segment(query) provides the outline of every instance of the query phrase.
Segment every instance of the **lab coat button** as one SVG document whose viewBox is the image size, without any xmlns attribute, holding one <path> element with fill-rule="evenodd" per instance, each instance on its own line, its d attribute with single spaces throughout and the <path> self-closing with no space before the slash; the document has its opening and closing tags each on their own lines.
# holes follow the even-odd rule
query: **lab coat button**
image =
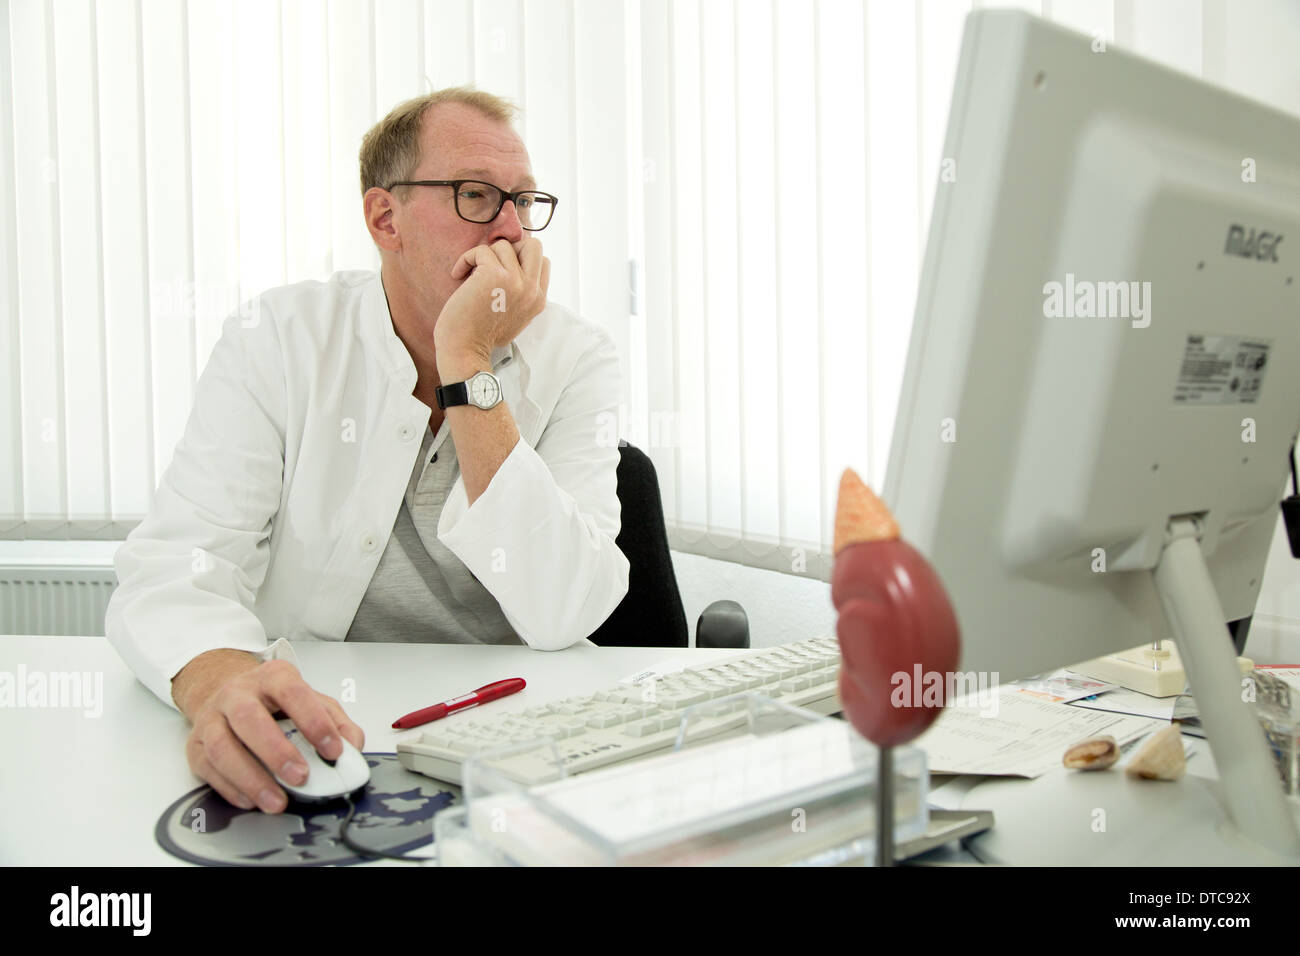
<svg viewBox="0 0 1300 956">
<path fill-rule="evenodd" d="M 405 442 L 412 440 L 415 434 L 414 428 L 407 424 L 402 424 L 398 429 L 398 435 L 401 440 Z"/>
<path fill-rule="evenodd" d="M 367 553 L 372 553 L 378 548 L 378 543 L 375 535 L 366 532 L 361 541 L 361 546 L 363 551 Z"/>
</svg>

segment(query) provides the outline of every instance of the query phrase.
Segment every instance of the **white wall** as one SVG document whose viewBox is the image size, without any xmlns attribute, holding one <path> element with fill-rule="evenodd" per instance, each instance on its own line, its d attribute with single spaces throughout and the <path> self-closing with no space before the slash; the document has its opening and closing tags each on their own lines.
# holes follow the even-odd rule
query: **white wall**
<svg viewBox="0 0 1300 956">
<path fill-rule="evenodd" d="M 830 600 L 830 585 L 825 582 L 686 553 L 674 551 L 672 557 L 692 642 L 699 615 L 707 605 L 717 600 L 733 599 L 743 606 L 749 619 L 752 648 L 766 647 L 801 639 L 834 634 L 836 616 Z"/>
</svg>

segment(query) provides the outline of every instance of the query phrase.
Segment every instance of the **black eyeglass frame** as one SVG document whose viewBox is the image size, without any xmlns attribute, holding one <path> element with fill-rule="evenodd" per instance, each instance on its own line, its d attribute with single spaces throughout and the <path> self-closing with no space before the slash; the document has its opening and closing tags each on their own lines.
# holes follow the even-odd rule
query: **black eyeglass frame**
<svg viewBox="0 0 1300 956">
<path fill-rule="evenodd" d="M 527 231 L 541 231 L 549 225 L 558 204 L 558 197 L 536 189 L 525 189 L 511 193 L 494 184 L 482 180 L 473 179 L 437 180 L 401 181 L 395 182 L 386 187 L 390 191 L 397 186 L 453 186 L 454 205 L 458 216 L 469 223 L 486 224 L 495 220 L 507 202 L 514 202 L 519 196 L 534 195 L 545 197 L 551 207 L 551 214 L 544 225 L 539 227 L 524 226 L 521 219 L 521 226 Z M 489 187 L 498 191 L 502 197 L 497 209 L 488 220 L 479 221 L 470 219 L 463 214 L 459 207 L 459 194 L 461 187 L 467 183 L 473 183 Z"/>
</svg>

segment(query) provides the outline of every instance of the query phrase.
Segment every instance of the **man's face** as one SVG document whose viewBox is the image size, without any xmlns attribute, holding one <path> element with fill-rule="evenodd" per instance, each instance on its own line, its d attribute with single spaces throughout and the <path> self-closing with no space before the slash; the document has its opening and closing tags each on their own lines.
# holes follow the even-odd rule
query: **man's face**
<svg viewBox="0 0 1300 956">
<path fill-rule="evenodd" d="M 513 202 L 506 202 L 493 222 L 479 224 L 466 221 L 457 214 L 452 187 L 445 186 L 409 186 L 406 202 L 396 201 L 394 215 L 402 240 L 401 266 L 406 282 L 418 301 L 428 323 L 434 321 L 453 292 L 466 280 L 452 280 L 451 269 L 462 254 L 474 247 L 504 239 L 515 244 L 525 237 Z M 410 180 L 477 179 L 510 192 L 535 186 L 525 145 L 509 125 L 493 120 L 476 110 L 457 103 L 441 103 L 425 114 L 421 139 L 421 159 Z"/>
</svg>

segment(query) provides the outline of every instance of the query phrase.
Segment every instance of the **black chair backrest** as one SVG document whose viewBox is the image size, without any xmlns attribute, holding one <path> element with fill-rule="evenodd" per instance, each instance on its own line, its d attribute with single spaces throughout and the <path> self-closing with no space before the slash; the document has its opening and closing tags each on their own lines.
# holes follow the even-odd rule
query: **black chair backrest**
<svg viewBox="0 0 1300 956">
<path fill-rule="evenodd" d="M 650 646 L 689 647 L 688 627 L 677 585 L 669 548 L 656 472 L 652 461 L 640 449 L 619 440 L 620 461 L 617 471 L 617 493 L 621 507 L 621 529 L 615 541 L 629 562 L 629 590 L 624 599 L 589 639 L 599 646 Z"/>
</svg>

